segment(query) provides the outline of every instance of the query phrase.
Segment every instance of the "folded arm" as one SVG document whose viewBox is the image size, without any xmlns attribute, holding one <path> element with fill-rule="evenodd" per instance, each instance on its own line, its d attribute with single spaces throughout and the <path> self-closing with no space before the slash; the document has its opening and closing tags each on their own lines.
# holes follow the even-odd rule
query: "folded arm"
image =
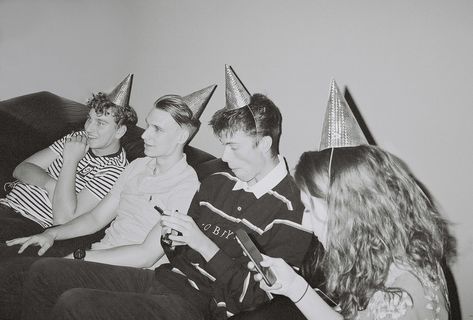
<svg viewBox="0 0 473 320">
<path fill-rule="evenodd" d="M 37 152 L 20 163 L 13 171 L 13 177 L 24 183 L 34 185 L 45 189 L 48 193 L 49 198 L 52 199 L 56 184 L 56 180 L 50 176 L 47 170 L 49 166 L 58 156 L 55 152 L 48 148 L 46 148 Z"/>
<path fill-rule="evenodd" d="M 76 173 L 77 167 L 80 161 L 85 155 L 89 148 L 86 137 L 81 135 L 66 138 L 63 153 L 63 164 L 57 181 L 52 200 L 53 224 L 63 224 L 82 214 L 91 210 L 96 206 L 100 199 L 91 192 L 85 188 L 78 194 L 76 192 Z"/>
</svg>

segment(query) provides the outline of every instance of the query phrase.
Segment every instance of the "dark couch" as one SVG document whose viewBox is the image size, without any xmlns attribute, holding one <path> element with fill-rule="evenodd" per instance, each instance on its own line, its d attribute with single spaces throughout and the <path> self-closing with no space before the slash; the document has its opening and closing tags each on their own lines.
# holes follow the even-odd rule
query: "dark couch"
<svg viewBox="0 0 473 320">
<path fill-rule="evenodd" d="M 43 91 L 13 98 L 8 100 L 0 101 L 0 197 L 4 196 L 6 192 L 3 187 L 6 182 L 13 181 L 12 173 L 17 164 L 37 151 L 47 147 L 55 140 L 74 130 L 82 128 L 89 110 L 84 104 L 69 100 L 48 92 Z M 231 318 L 240 320 L 257 319 L 305 319 L 301 313 L 289 299 L 277 295 L 274 300 L 254 310 L 241 313 Z M 200 149 L 187 145 L 185 151 L 188 163 L 196 170 L 200 180 L 217 171 L 228 170 L 226 164 L 218 158 Z M 323 280 L 317 263 L 323 250 L 314 236 L 311 247 L 306 256 L 301 273 L 314 286 L 320 287 Z M 130 162 L 138 157 L 144 156 L 144 145 L 141 136 L 143 128 L 136 126 L 128 129 L 126 134 L 122 139 L 122 144 L 127 153 L 127 157 Z"/>
</svg>

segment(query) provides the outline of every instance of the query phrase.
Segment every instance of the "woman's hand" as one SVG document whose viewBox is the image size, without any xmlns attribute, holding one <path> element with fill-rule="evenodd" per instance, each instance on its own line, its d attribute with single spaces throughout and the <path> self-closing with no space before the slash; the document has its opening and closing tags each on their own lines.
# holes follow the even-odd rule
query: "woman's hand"
<svg viewBox="0 0 473 320">
<path fill-rule="evenodd" d="M 273 286 L 269 286 L 263 281 L 261 281 L 262 277 L 259 273 L 254 274 L 254 279 L 260 282 L 260 287 L 264 290 L 273 293 L 287 296 L 289 298 L 293 301 L 297 301 L 304 293 L 308 285 L 306 281 L 295 272 L 293 268 L 288 265 L 282 258 L 274 258 L 263 255 L 263 260 L 261 263 L 261 267 L 270 267 L 277 279 Z M 254 264 L 250 261 L 248 264 L 249 269 L 255 271 Z"/>
</svg>

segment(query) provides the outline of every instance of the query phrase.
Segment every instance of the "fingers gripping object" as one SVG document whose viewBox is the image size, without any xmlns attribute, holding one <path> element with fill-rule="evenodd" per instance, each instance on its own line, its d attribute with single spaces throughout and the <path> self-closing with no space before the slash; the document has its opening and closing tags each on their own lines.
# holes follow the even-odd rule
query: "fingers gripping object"
<svg viewBox="0 0 473 320">
<path fill-rule="evenodd" d="M 264 267 L 260 264 L 263 259 L 261 254 L 246 232 L 239 228 L 236 232 L 236 239 L 242 248 L 244 252 L 249 258 L 253 263 L 258 273 L 261 274 L 262 278 L 268 286 L 272 286 L 276 281 L 276 276 L 269 267 Z"/>
<path fill-rule="evenodd" d="M 178 236 L 182 235 L 182 233 L 177 231 L 178 230 L 170 229 L 171 230 L 162 235 L 161 239 L 161 243 L 166 245 L 170 247 L 172 251 L 174 249 L 173 242 L 169 237 L 171 235 L 178 235 Z M 169 215 L 165 213 L 163 209 L 158 206 L 154 206 L 154 209 L 161 215 Z"/>
</svg>

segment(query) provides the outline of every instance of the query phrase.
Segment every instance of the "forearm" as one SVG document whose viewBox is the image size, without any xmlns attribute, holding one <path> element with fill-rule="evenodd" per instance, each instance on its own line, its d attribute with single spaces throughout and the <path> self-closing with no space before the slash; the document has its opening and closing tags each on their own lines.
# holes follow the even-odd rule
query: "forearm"
<svg viewBox="0 0 473 320">
<path fill-rule="evenodd" d="M 56 226 L 48 229 L 45 231 L 53 236 L 55 240 L 62 240 L 74 238 L 94 233 L 104 227 L 108 222 L 101 221 L 97 219 L 92 213 L 87 213 L 76 218 L 72 220 L 65 224 Z"/>
<path fill-rule="evenodd" d="M 307 319 L 311 320 L 313 319 L 342 320 L 343 318 L 341 314 L 337 312 L 332 308 L 309 286 L 307 292 L 301 297 L 299 301 L 295 300 L 295 304 L 304 315 Z M 303 292 L 302 290 L 299 291 Z"/>
<path fill-rule="evenodd" d="M 155 247 L 153 251 L 148 250 L 147 248 L 141 245 L 128 245 L 102 250 L 93 250 L 87 251 L 85 259 L 87 261 L 102 263 L 120 266 L 124 266 L 140 268 L 146 268 L 150 267 L 164 255 L 164 251 L 159 245 Z"/>
<path fill-rule="evenodd" d="M 26 183 L 40 187 L 46 189 L 46 185 L 49 183 L 54 183 L 57 181 L 51 177 L 44 169 L 32 163 L 26 162 L 21 162 L 15 169 L 13 173 L 14 178 Z"/>
<path fill-rule="evenodd" d="M 54 192 L 52 203 L 53 220 L 54 224 L 60 224 L 65 223 L 73 219 L 75 215 L 75 211 L 77 207 L 77 195 L 75 189 L 75 184 L 77 163 L 72 162 L 70 163 L 64 163 L 58 178 Z"/>
</svg>

